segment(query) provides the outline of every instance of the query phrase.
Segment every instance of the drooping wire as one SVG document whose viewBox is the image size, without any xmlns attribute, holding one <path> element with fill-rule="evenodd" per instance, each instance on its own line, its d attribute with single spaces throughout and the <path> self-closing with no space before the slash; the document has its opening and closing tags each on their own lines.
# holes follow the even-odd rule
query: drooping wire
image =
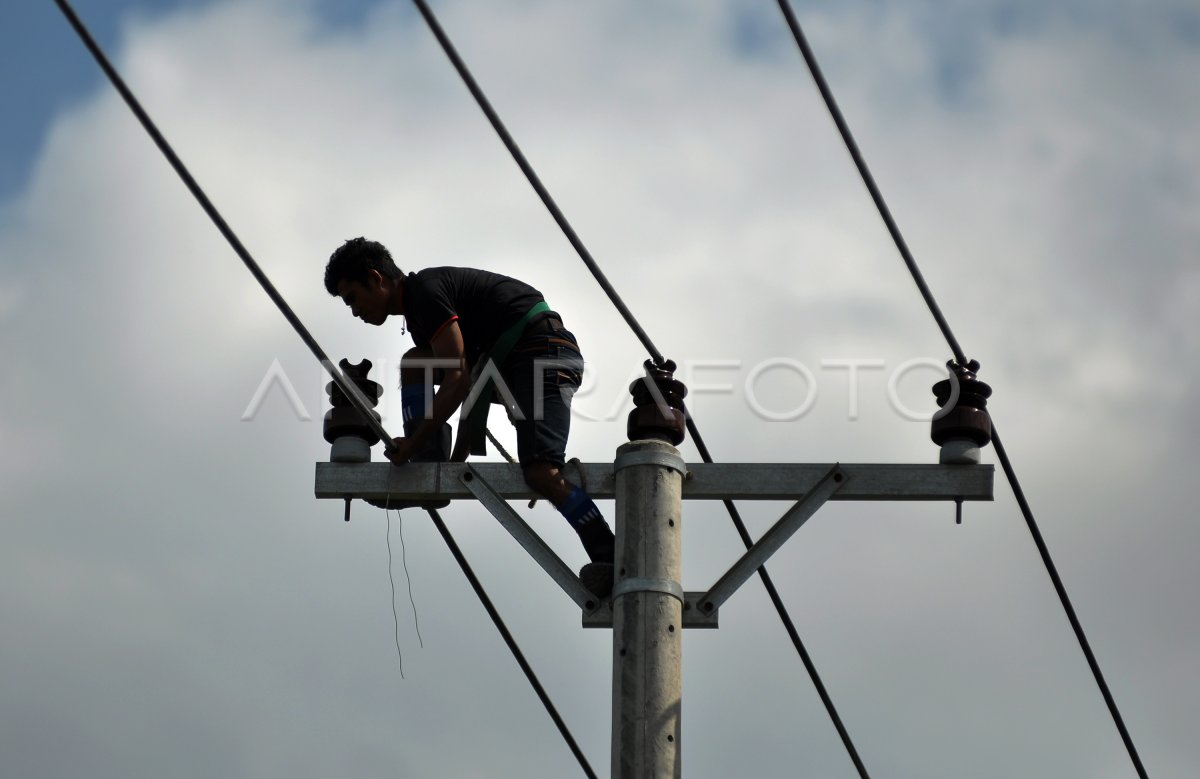
<svg viewBox="0 0 1200 779">
<path fill-rule="evenodd" d="M 400 511 L 397 511 L 397 518 L 398 536 L 400 541 L 402 566 L 405 574 L 408 595 L 412 609 L 415 632 L 418 638 L 420 648 L 424 648 L 422 635 L 420 630 L 418 612 L 413 593 L 412 580 L 407 564 L 406 557 L 406 546 L 403 531 L 403 520 Z M 393 584 L 393 603 L 394 601 L 394 582 Z"/>
<path fill-rule="evenodd" d="M 400 646 L 398 616 L 395 603 L 396 599 L 393 571 L 393 558 L 390 540 L 390 515 L 391 509 L 387 508 L 391 498 L 389 484 L 389 490 L 384 503 L 386 533 L 385 537 L 388 555 L 388 573 L 391 590 L 391 604 L 394 620 L 394 631 L 395 643 L 399 660 L 401 678 L 404 679 L 402 651 Z M 398 533 L 401 545 L 401 552 L 402 564 L 406 579 L 410 603 L 413 613 L 415 631 L 418 638 L 420 647 L 423 648 L 423 639 L 420 632 L 416 603 L 413 597 L 411 577 L 407 568 L 405 544 L 403 534 L 402 513 L 397 509 L 397 517 Z"/>
<path fill-rule="evenodd" d="M 390 510 L 385 508 L 386 528 L 386 535 L 388 558 L 388 568 L 389 580 L 391 587 L 391 604 L 394 620 L 394 638 L 398 656 L 401 679 L 405 678 L 403 667 L 403 660 L 399 637 L 399 633 L 398 616 L 395 603 L 395 589 L 394 578 L 392 574 L 392 553 L 390 541 Z"/>
<path fill-rule="evenodd" d="M 567 238 L 656 364 L 664 363 L 665 359 L 604 275 L 512 137 L 424 0 L 412 0 L 466 86 L 525 176 Z M 764 567 L 760 567 L 759 572 L 775 607 L 825 706 L 862 777 L 866 779 L 867 773 L 831 700 L 787 612 Z M 752 540 L 732 501 L 724 501 L 737 531 L 748 550 L 752 545 Z M 714 462 L 693 419 L 688 415 L 688 429 L 705 463 Z"/>
<path fill-rule="evenodd" d="M 401 511 L 396 509 L 398 533 L 401 546 L 401 553 L 402 565 L 406 579 L 408 596 L 412 610 L 415 630 L 420 646 L 423 650 L 423 638 L 420 631 L 417 607 L 413 596 L 411 576 L 407 567 L 406 556 L 406 547 L 403 534 L 403 519 Z M 393 611 L 397 650 L 400 654 L 398 619 L 396 612 L 394 579 L 392 575 L 392 554 L 390 542 L 390 510 L 387 506 L 391 503 L 390 483 L 385 499 L 384 508 L 387 526 L 388 570 L 392 595 L 391 602 Z"/>
<path fill-rule="evenodd" d="M 480 601 L 526 677 L 586 775 L 590 779 L 597 779 L 596 775 L 529 664 L 462 553 L 436 509 L 426 509 L 429 515 Z"/>
<path fill-rule="evenodd" d="M 956 361 L 961 365 L 967 365 L 967 359 L 928 287 L 857 145 L 788 0 L 777 0 L 789 29 L 857 168 L 877 208 L 928 308 L 938 325 Z M 992 420 L 992 441 L 1005 474 L 1046 569 L 1130 758 L 1139 776 L 1145 779 L 1147 773 L 1080 623 L 1010 461 Z"/>
<path fill-rule="evenodd" d="M 227 241 L 297 333 L 384 442 L 386 448 L 393 448 L 392 438 L 373 415 L 360 390 L 335 367 L 222 217 L 137 100 L 67 0 L 54 0 L 59 8 L 105 74 L 184 183 Z M 435 511 L 429 510 L 434 522 L 505 641 L 587 776 L 595 779 L 595 775 L 545 691 L 478 581 L 474 576 L 445 525 Z"/>
</svg>

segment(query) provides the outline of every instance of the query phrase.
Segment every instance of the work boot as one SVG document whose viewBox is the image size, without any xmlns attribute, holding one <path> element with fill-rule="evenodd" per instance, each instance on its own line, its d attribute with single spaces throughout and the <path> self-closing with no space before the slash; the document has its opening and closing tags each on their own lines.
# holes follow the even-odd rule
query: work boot
<svg viewBox="0 0 1200 779">
<path fill-rule="evenodd" d="M 602 517 L 597 516 L 580 525 L 576 530 L 591 561 L 580 570 L 580 580 L 586 588 L 599 598 L 604 599 L 610 594 L 614 583 L 614 551 L 615 539 L 611 530 Z"/>
<path fill-rule="evenodd" d="M 450 458 L 452 439 L 452 430 L 449 424 L 445 423 L 442 428 L 441 435 L 427 439 L 420 449 L 411 458 L 410 462 L 448 462 Z M 414 507 L 426 509 L 440 509 L 449 505 L 449 500 L 418 501 L 397 499 L 381 500 L 370 499 L 366 501 L 369 505 L 390 510 L 398 510 Z M 410 425 L 407 421 L 404 426 L 406 435 L 411 434 Z"/>
<path fill-rule="evenodd" d="M 615 575 L 613 562 L 591 562 L 582 567 L 579 574 L 581 583 L 599 599 L 605 599 L 610 595 L 613 588 Z"/>
</svg>

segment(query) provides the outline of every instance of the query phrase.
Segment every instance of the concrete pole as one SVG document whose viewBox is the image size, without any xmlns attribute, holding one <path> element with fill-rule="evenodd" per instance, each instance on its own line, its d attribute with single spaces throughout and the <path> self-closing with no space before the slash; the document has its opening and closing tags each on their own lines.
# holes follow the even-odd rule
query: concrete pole
<svg viewBox="0 0 1200 779">
<path fill-rule="evenodd" d="M 619 447 L 616 458 L 616 526 L 615 583 L 612 597 L 613 619 L 613 688 L 612 777 L 622 779 L 664 779 L 680 777 L 682 588 L 681 583 L 681 499 L 684 464 L 675 446 L 659 440 L 635 440 Z"/>
</svg>

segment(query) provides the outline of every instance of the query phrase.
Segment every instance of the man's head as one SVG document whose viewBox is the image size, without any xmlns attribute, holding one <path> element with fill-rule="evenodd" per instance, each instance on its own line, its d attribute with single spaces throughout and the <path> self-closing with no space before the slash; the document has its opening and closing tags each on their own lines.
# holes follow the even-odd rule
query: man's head
<svg viewBox="0 0 1200 779">
<path fill-rule="evenodd" d="M 395 264 L 389 252 L 382 244 L 360 237 L 347 241 L 332 254 L 325 270 L 324 284 L 329 294 L 343 299 L 354 315 L 371 324 L 381 325 L 391 313 L 402 313 L 402 298 L 395 294 L 403 281 L 403 273 Z"/>
</svg>

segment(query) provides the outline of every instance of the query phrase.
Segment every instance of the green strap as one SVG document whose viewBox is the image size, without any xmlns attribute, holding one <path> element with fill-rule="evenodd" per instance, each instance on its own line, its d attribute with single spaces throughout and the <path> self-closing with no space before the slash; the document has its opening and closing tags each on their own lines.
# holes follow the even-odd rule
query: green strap
<svg viewBox="0 0 1200 779">
<path fill-rule="evenodd" d="M 551 311 L 547 302 L 543 299 L 529 309 L 522 318 L 504 331 L 497 339 L 491 350 L 480 362 L 480 366 L 485 366 L 490 362 L 498 369 L 505 361 L 513 348 L 520 339 L 529 323 L 539 314 Z M 489 377 L 470 411 L 466 430 L 469 436 L 471 454 L 479 456 L 486 454 L 486 425 L 488 412 L 495 390 L 495 384 Z"/>
</svg>

